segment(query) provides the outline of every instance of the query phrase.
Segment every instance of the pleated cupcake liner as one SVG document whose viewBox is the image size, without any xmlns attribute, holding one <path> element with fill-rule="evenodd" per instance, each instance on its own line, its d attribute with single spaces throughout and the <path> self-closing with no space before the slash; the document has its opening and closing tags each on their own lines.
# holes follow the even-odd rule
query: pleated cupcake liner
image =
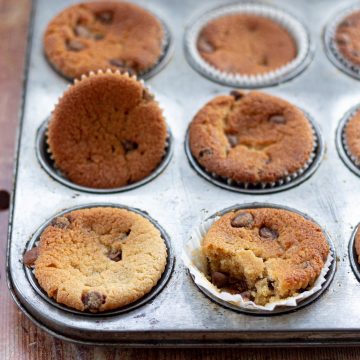
<svg viewBox="0 0 360 360">
<path fill-rule="evenodd" d="M 230 86 L 254 88 L 278 84 L 292 78 L 301 72 L 309 63 L 312 50 L 309 33 L 302 23 L 294 17 L 286 12 L 277 8 L 263 4 L 257 3 L 242 3 L 238 4 L 228 5 L 213 9 L 205 13 L 198 18 L 188 27 L 185 37 L 185 46 L 188 58 L 190 62 L 198 72 L 213 80 Z M 257 16 L 265 17 L 276 22 L 286 29 L 295 41 L 297 49 L 297 55 L 293 60 L 277 69 L 262 74 L 250 75 L 245 75 L 228 73 L 220 70 L 207 62 L 200 54 L 197 48 L 197 39 L 203 27 L 211 21 L 217 18 L 233 14 L 249 14 Z"/>
<path fill-rule="evenodd" d="M 341 131 L 341 137 L 342 145 L 346 153 L 346 154 L 351 161 L 359 170 L 360 172 L 360 158 L 352 154 L 347 143 L 345 131 L 347 127 L 349 122 L 360 110 L 360 104 L 352 108 L 345 116 Z"/>
<path fill-rule="evenodd" d="M 252 301 L 245 299 L 239 294 L 231 294 L 225 291 L 222 291 L 212 284 L 209 278 L 207 267 L 207 259 L 202 250 L 202 243 L 205 236 L 211 227 L 221 216 L 216 215 L 200 221 L 200 225 L 193 228 L 190 239 L 186 244 L 183 250 L 182 259 L 185 265 L 189 271 L 195 283 L 201 290 L 206 292 L 209 296 L 222 302 L 224 302 L 241 309 L 257 311 L 263 313 L 270 313 L 279 308 L 295 308 L 304 300 L 312 296 L 321 290 L 326 281 L 326 275 L 328 274 L 334 258 L 332 250 L 330 250 L 326 261 L 320 274 L 311 288 L 291 297 L 268 303 L 264 305 L 259 305 Z M 245 209 L 244 206 L 238 209 Z M 226 214 L 221 211 L 222 215 Z"/>
</svg>

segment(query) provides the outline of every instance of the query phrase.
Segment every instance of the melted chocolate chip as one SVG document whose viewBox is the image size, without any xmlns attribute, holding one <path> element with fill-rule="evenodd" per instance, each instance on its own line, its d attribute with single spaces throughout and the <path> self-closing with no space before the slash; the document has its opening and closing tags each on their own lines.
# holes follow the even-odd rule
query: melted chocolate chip
<svg viewBox="0 0 360 360">
<path fill-rule="evenodd" d="M 204 38 L 202 37 L 200 37 L 197 44 L 198 50 L 205 53 L 213 53 L 215 49 L 213 45 Z"/>
<path fill-rule="evenodd" d="M 125 153 L 127 153 L 131 151 L 136 150 L 138 148 L 138 144 L 136 142 L 129 140 L 122 140 L 121 143 L 124 149 Z"/>
<path fill-rule="evenodd" d="M 268 281 L 268 287 L 270 290 L 274 290 L 274 282 L 269 280 Z"/>
<path fill-rule="evenodd" d="M 125 62 L 126 61 L 124 61 L 120 59 L 110 59 L 109 61 L 110 65 L 114 65 L 113 66 L 125 68 L 127 66 Z"/>
<path fill-rule="evenodd" d="M 276 231 L 264 226 L 265 227 L 261 227 L 259 231 L 259 235 L 263 238 L 271 240 L 276 240 L 274 239 L 278 238 L 278 234 L 277 231 Z"/>
<path fill-rule="evenodd" d="M 276 124 L 285 124 L 286 122 L 286 118 L 282 115 L 278 114 L 280 115 L 273 115 L 269 117 L 269 121 Z"/>
<path fill-rule="evenodd" d="M 97 20 L 104 24 L 111 24 L 113 20 L 113 12 L 111 11 L 103 11 L 96 14 L 96 16 Z"/>
<path fill-rule="evenodd" d="M 213 150 L 211 149 L 204 149 L 199 152 L 199 157 L 209 156 L 213 154 Z"/>
<path fill-rule="evenodd" d="M 113 250 L 108 254 L 108 258 L 113 261 L 117 262 L 121 260 L 122 260 L 122 251 L 120 250 Z"/>
<path fill-rule="evenodd" d="M 105 36 L 103 34 L 97 33 L 98 34 L 94 34 L 94 36 L 93 36 L 95 40 L 102 40 Z"/>
<path fill-rule="evenodd" d="M 9 208 L 10 202 L 10 195 L 8 191 L 4 190 L 0 190 L 0 210 L 5 210 Z"/>
<path fill-rule="evenodd" d="M 237 144 L 238 146 L 238 139 L 236 135 L 228 134 L 226 136 L 229 143 L 232 148 L 236 146 Z"/>
<path fill-rule="evenodd" d="M 236 228 L 245 227 L 250 227 L 253 225 L 254 221 L 253 215 L 252 214 L 247 212 L 243 212 L 235 216 L 231 221 L 231 226 Z"/>
<path fill-rule="evenodd" d="M 92 33 L 90 29 L 83 25 L 76 25 L 74 31 L 77 36 L 85 38 L 91 38 L 93 34 Z"/>
<path fill-rule="evenodd" d="M 87 293 L 82 295 L 81 299 L 85 307 L 85 309 L 87 309 L 92 312 L 96 312 L 101 306 L 101 305 L 105 303 L 106 298 L 107 297 L 96 291 L 91 291 Z"/>
<path fill-rule="evenodd" d="M 36 260 L 37 260 L 39 253 L 38 249 L 39 248 L 35 247 L 30 250 L 24 253 L 23 258 L 23 264 L 28 267 L 30 267 L 34 265 Z"/>
<path fill-rule="evenodd" d="M 69 40 L 67 43 L 67 49 L 71 51 L 80 51 L 84 49 L 85 47 L 86 46 L 79 41 L 77 40 L 72 39 L 74 40 Z"/>
<path fill-rule="evenodd" d="M 241 293 L 248 290 L 248 286 L 246 280 L 244 279 L 237 279 L 232 283 L 232 287 L 236 289 L 237 291 Z"/>
<path fill-rule="evenodd" d="M 236 101 L 242 99 L 245 95 L 242 91 L 236 90 L 232 90 L 230 93 L 230 95 L 234 97 Z"/>
<path fill-rule="evenodd" d="M 70 224 L 69 218 L 64 216 L 61 216 L 56 218 L 51 221 L 51 226 L 58 228 L 63 229 L 67 228 Z"/>
<path fill-rule="evenodd" d="M 215 271 L 216 272 L 212 272 L 211 276 L 211 280 L 213 284 L 219 288 L 221 288 L 227 285 L 228 283 L 228 276 L 225 274 L 224 273 Z"/>
</svg>

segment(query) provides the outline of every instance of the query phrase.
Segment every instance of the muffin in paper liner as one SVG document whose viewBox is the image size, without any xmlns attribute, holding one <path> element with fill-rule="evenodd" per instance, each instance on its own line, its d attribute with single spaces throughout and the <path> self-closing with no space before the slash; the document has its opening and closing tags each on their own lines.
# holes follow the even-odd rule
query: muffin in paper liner
<svg viewBox="0 0 360 360">
<path fill-rule="evenodd" d="M 209 293 L 211 297 L 218 300 L 232 305 L 236 308 L 263 313 L 270 313 L 279 308 L 296 308 L 303 300 L 307 299 L 322 290 L 323 286 L 326 281 L 326 278 L 334 259 L 331 247 L 326 261 L 320 274 L 311 289 L 302 292 L 298 295 L 277 301 L 271 302 L 263 306 L 255 304 L 252 300 L 244 300 L 240 294 L 234 295 L 224 291 L 220 291 L 217 287 L 210 282 L 206 276 L 207 268 L 207 260 L 201 249 L 202 240 L 210 228 L 212 224 L 222 217 L 217 214 L 201 221 L 200 226 L 193 228 L 189 241 L 185 245 L 182 255 L 182 259 L 185 265 L 188 269 L 195 283 L 201 290 Z M 235 207 L 227 209 L 221 215 L 240 208 Z M 246 207 L 241 207 L 241 209 L 251 208 L 251 206 Z M 264 204 L 263 207 L 268 206 Z"/>
<path fill-rule="evenodd" d="M 42 166 L 50 175 L 66 185 L 80 190 L 101 193 L 125 191 L 144 184 L 153 179 L 163 171 L 169 163 L 172 153 L 172 135 L 166 123 L 167 134 L 164 146 L 164 152 L 161 160 L 157 166 L 148 175 L 141 179 L 119 187 L 99 188 L 78 184 L 69 179 L 64 173 L 56 164 L 49 142 L 48 129 L 48 124 L 51 120 L 51 115 L 49 120 L 44 123 L 38 131 L 37 140 L 37 152 L 38 158 Z M 96 73 L 92 71 L 87 75 L 83 74 L 80 79 L 74 79 L 73 85 L 69 85 L 68 88 L 75 86 L 79 83 L 88 78 L 99 76 L 106 74 L 113 75 L 119 75 L 130 78 L 140 83 L 147 95 L 153 101 L 158 105 L 162 114 L 164 111 L 155 99 L 153 94 L 148 86 L 147 87 L 142 79 L 137 79 L 137 75 L 131 75 L 128 73 L 123 73 L 118 70 L 114 71 L 108 69 L 104 71 L 99 69 Z M 54 110 L 57 107 L 62 97 L 60 97 L 54 106 Z M 45 142 L 46 149 L 41 149 L 42 146 L 41 141 Z"/>
<path fill-rule="evenodd" d="M 231 86 L 254 88 L 274 85 L 291 79 L 303 71 L 310 62 L 311 58 L 312 48 L 308 31 L 295 17 L 280 9 L 268 5 L 257 3 L 241 3 L 239 4 L 227 5 L 216 8 L 206 12 L 195 20 L 187 29 L 185 36 L 185 46 L 189 62 L 198 72 L 214 81 Z M 294 40 L 296 45 L 297 51 L 296 57 L 291 61 L 284 65 L 272 71 L 254 75 L 246 75 L 227 73 L 218 69 L 202 58 L 197 48 L 197 39 L 203 27 L 210 21 L 220 17 L 237 13 L 242 14 L 248 14 L 267 18 L 279 24 L 288 31 Z"/>
<path fill-rule="evenodd" d="M 313 148 L 308 160 L 303 167 L 292 173 L 290 173 L 274 182 L 259 182 L 255 183 L 245 182 L 239 182 L 233 179 L 221 176 L 213 172 L 209 172 L 206 168 L 201 165 L 192 153 L 190 146 L 190 138 L 189 133 L 190 125 L 187 131 L 185 145 L 185 149 L 189 162 L 196 172 L 207 180 L 221 187 L 231 190 L 240 192 L 258 194 L 275 192 L 287 189 L 297 185 L 309 178 L 317 169 L 322 159 L 324 151 L 324 145 L 320 130 L 311 115 L 304 110 L 300 109 L 303 112 L 311 127 L 313 139 Z"/>
<path fill-rule="evenodd" d="M 335 40 L 336 34 L 338 27 L 345 18 L 355 12 L 360 12 L 360 5 L 355 4 L 352 6 L 348 7 L 342 11 L 338 12 L 327 24 L 324 32 L 324 42 L 327 55 L 334 65 L 344 72 L 360 80 L 360 66 L 352 62 L 343 55 L 339 49 Z"/>
</svg>

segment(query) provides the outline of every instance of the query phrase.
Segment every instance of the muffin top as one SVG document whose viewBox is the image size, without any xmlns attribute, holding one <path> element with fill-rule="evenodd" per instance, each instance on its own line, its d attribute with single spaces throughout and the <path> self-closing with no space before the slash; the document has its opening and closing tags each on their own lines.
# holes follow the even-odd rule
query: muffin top
<svg viewBox="0 0 360 360">
<path fill-rule="evenodd" d="M 358 257 L 358 262 L 360 265 L 360 234 L 359 227 L 358 229 L 355 236 L 355 247 L 356 253 Z"/>
<path fill-rule="evenodd" d="M 125 74 L 107 72 L 106 74 L 94 74 L 77 82 L 66 91 L 55 108 L 51 116 L 48 133 L 48 144 L 56 166 L 69 180 L 77 184 L 94 188 L 112 188 L 119 187 L 136 182 L 144 178 L 154 171 L 161 161 L 165 153 L 167 134 L 167 127 L 160 108 L 158 104 L 141 83 Z"/>
<path fill-rule="evenodd" d="M 234 14 L 220 17 L 208 22 L 201 31 L 197 43 L 197 49 L 204 60 L 219 70 L 228 73 L 247 75 L 253 75 L 265 73 L 279 68 L 285 65 L 294 59 L 297 54 L 297 48 L 294 40 L 287 30 L 276 22 L 268 18 L 260 16 L 243 14 Z"/>
<path fill-rule="evenodd" d="M 203 240 L 203 250 L 209 261 L 212 279 L 219 288 L 231 287 L 231 283 L 237 286 L 242 285 L 242 291 L 251 291 L 251 297 L 256 303 L 261 304 L 287 297 L 307 288 L 313 284 L 321 272 L 329 252 L 329 246 L 325 236 L 318 225 L 298 214 L 287 210 L 268 208 L 234 210 L 224 215 L 212 225 Z M 225 276 L 221 284 L 218 280 L 221 275 L 213 273 L 219 273 Z"/>
<path fill-rule="evenodd" d="M 57 302 L 82 311 L 101 312 L 121 307 L 140 299 L 154 287 L 160 278 L 165 268 L 167 260 L 167 250 L 160 233 L 150 221 L 138 214 L 124 209 L 107 207 L 103 208 L 99 207 L 72 211 L 65 215 L 56 218 L 46 228 L 41 235 L 38 247 L 34 248 L 31 253 L 25 253 L 24 264 L 28 266 L 34 266 L 34 274 L 40 285 L 50 297 L 54 298 Z"/>
<path fill-rule="evenodd" d="M 357 111 L 351 118 L 347 123 L 344 130 L 344 135 L 345 135 L 344 139 L 346 144 L 347 150 L 350 154 L 350 156 L 354 158 L 357 165 L 360 164 L 360 111 Z"/>
<path fill-rule="evenodd" d="M 97 2 L 81 3 L 67 8 L 51 20 L 44 34 L 44 47 L 45 53 L 51 64 L 67 78 L 76 78 L 91 71 L 110 69 L 132 72 L 139 74 L 153 67 L 157 62 L 163 51 L 164 30 L 161 24 L 157 18 L 147 11 L 136 5 L 124 2 L 105 1 Z"/>
<path fill-rule="evenodd" d="M 218 96 L 206 104 L 196 115 L 190 125 L 189 136 L 191 152 L 201 166 L 211 173 L 242 183 L 268 183 L 275 182 L 306 167 L 314 148 L 314 139 L 312 127 L 303 112 L 295 106 L 284 100 L 261 92 L 252 92 L 245 94 L 234 90 L 230 95 Z"/>
<path fill-rule="evenodd" d="M 360 66 L 360 11 L 357 11 L 344 18 L 344 19 L 338 26 L 336 30 L 335 36 L 335 40 L 337 47 L 342 55 L 349 61 L 354 64 Z"/>
</svg>

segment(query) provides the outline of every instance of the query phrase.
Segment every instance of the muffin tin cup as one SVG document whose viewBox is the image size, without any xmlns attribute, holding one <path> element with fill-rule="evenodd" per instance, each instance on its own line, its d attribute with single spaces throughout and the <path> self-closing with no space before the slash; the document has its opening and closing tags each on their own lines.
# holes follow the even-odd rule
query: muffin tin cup
<svg viewBox="0 0 360 360">
<path fill-rule="evenodd" d="M 189 62 L 192 67 L 201 74 L 213 81 L 233 87 L 256 88 L 267 86 L 272 86 L 290 80 L 302 72 L 310 63 L 312 58 L 313 50 L 308 30 L 296 18 L 284 11 L 275 7 L 259 3 L 239 3 L 235 4 L 222 6 L 210 10 L 197 17 L 187 28 L 184 40 L 185 51 Z M 262 74 L 250 75 L 246 75 L 227 73 L 218 69 L 203 59 L 197 49 L 197 39 L 203 27 L 210 21 L 223 16 L 229 15 L 235 13 L 248 14 L 260 16 L 268 18 L 283 26 L 290 34 L 293 38 L 297 47 L 297 55 L 293 60 L 277 69 Z"/>
<path fill-rule="evenodd" d="M 320 164 L 324 154 L 324 142 L 320 130 L 318 126 L 310 115 L 303 111 L 304 112 L 312 127 L 314 139 L 314 146 L 313 151 L 308 161 L 303 168 L 294 173 L 290 174 L 276 182 L 268 183 L 264 182 L 255 184 L 249 183 L 238 183 L 231 179 L 225 178 L 213 173 L 208 172 L 205 168 L 201 166 L 197 160 L 193 155 L 190 148 L 189 135 L 189 127 L 187 130 L 185 141 L 185 152 L 192 168 L 202 177 L 213 184 L 222 188 L 240 193 L 253 194 L 265 194 L 274 193 L 292 188 L 300 184 L 310 178 L 316 171 Z"/>
<path fill-rule="evenodd" d="M 360 80 L 360 66 L 353 63 L 345 58 L 339 50 L 336 43 L 335 38 L 337 28 L 341 21 L 353 12 L 360 11 L 360 7 L 358 4 L 347 8 L 339 13 L 329 21 L 324 30 L 323 41 L 324 39 L 325 51 L 331 62 L 338 68 L 345 73 L 355 78 Z"/>
<path fill-rule="evenodd" d="M 350 239 L 348 248 L 350 264 L 355 276 L 360 283 L 360 265 L 358 259 L 358 255 L 355 248 L 355 242 L 356 234 L 359 229 L 360 224 L 358 224 L 353 231 Z"/>
<path fill-rule="evenodd" d="M 245 209 L 270 208 L 287 210 L 296 213 L 309 220 L 317 224 L 311 217 L 299 211 L 289 207 L 266 203 L 246 203 L 248 204 L 235 205 L 220 211 L 212 215 L 203 221 L 200 226 L 194 229 L 190 239 L 183 252 L 182 258 L 196 286 L 207 296 L 212 300 L 221 305 L 232 310 L 252 315 L 276 315 L 291 312 L 299 309 L 315 301 L 329 286 L 334 276 L 336 269 L 336 264 L 335 260 L 336 256 L 334 244 L 326 231 L 322 230 L 327 240 L 330 247 L 330 251 L 326 262 L 322 270 L 313 287 L 309 290 L 303 292 L 295 297 L 292 297 L 263 306 L 257 305 L 252 302 L 244 303 L 240 295 L 233 295 L 223 292 L 219 292 L 215 286 L 209 281 L 199 267 L 205 267 L 205 259 L 201 252 L 200 247 L 203 237 L 211 225 L 223 215 L 234 210 Z"/>
<path fill-rule="evenodd" d="M 353 116 L 360 110 L 360 103 L 347 111 L 340 121 L 336 131 L 336 145 L 339 155 L 341 159 L 348 168 L 355 174 L 360 177 L 360 164 L 356 158 L 356 157 L 351 154 L 347 146 L 345 138 L 345 129 L 347 125 L 348 121 L 350 121 Z"/>
<path fill-rule="evenodd" d="M 37 131 L 35 147 L 37 158 L 42 168 L 54 179 L 60 183 L 72 189 L 84 192 L 100 194 L 108 194 L 128 191 L 146 184 L 154 179 L 162 173 L 168 165 L 171 159 L 173 151 L 173 138 L 171 132 L 168 127 L 168 133 L 167 144 L 163 158 L 157 168 L 149 175 L 143 179 L 125 186 L 114 188 L 93 188 L 76 184 L 65 177 L 58 168 L 57 169 L 49 151 L 49 147 L 46 140 L 47 138 L 47 129 L 49 120 L 45 120 Z"/>
<path fill-rule="evenodd" d="M 52 305 L 56 308 L 74 314 L 95 317 L 113 316 L 125 313 L 144 305 L 154 298 L 163 290 L 171 276 L 173 270 L 175 259 L 169 236 L 164 229 L 160 226 L 158 222 L 151 218 L 149 214 L 144 211 L 123 205 L 104 203 L 97 203 L 73 207 L 60 212 L 56 214 L 42 225 L 40 227 L 32 236 L 26 247 L 25 252 L 31 250 L 38 242 L 42 233 L 48 225 L 50 225 L 52 220 L 57 217 L 62 216 L 72 211 L 82 209 L 98 207 L 109 207 L 123 209 L 137 213 L 150 221 L 160 232 L 161 236 L 165 243 L 167 250 L 167 263 L 164 271 L 160 279 L 151 291 L 138 300 L 132 303 L 118 309 L 98 313 L 82 312 L 71 308 L 56 302 L 55 300 L 49 297 L 39 284 L 31 268 L 24 266 L 24 270 L 27 278 L 33 288 L 40 297 Z"/>
</svg>

